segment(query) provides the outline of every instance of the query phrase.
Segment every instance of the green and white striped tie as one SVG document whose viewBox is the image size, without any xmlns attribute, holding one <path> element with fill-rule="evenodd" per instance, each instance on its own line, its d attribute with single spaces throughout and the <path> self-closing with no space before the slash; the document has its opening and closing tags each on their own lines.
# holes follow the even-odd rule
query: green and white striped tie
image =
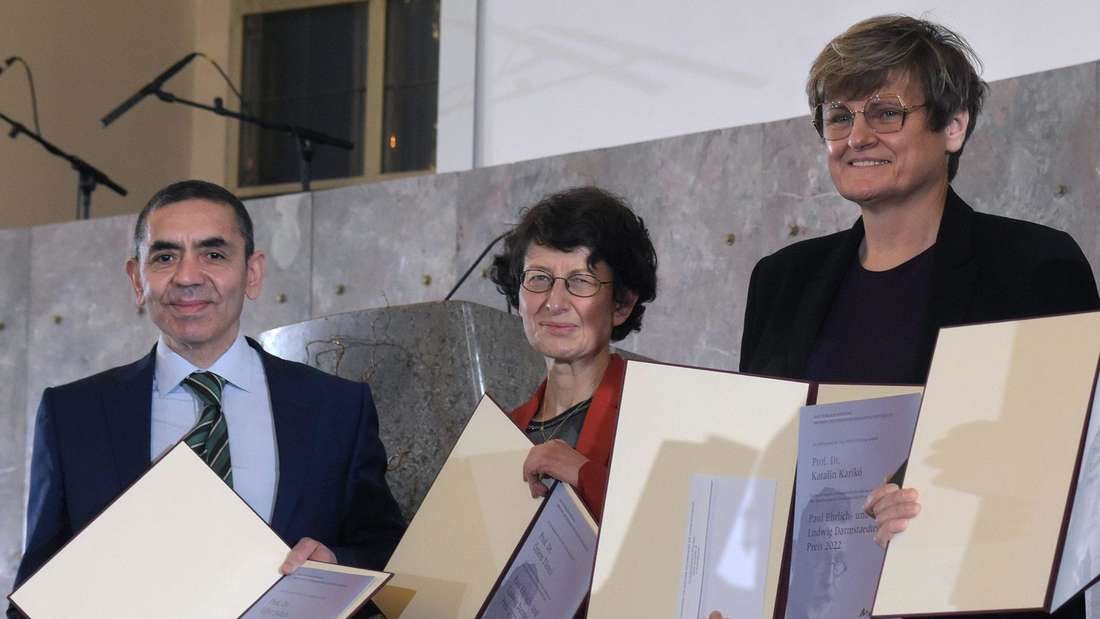
<svg viewBox="0 0 1100 619">
<path fill-rule="evenodd" d="M 183 384 L 191 390 L 198 399 L 202 409 L 198 423 L 184 437 L 185 441 L 211 468 L 221 478 L 231 487 L 233 486 L 227 425 L 221 407 L 222 390 L 226 382 L 223 378 L 211 372 L 195 372 L 184 379 Z"/>
</svg>

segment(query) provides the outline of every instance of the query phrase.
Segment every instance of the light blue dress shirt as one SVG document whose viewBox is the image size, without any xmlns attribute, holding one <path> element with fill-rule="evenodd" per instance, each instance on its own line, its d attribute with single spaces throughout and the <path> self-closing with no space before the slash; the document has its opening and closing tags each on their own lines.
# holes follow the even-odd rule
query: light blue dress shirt
<svg viewBox="0 0 1100 619">
<path fill-rule="evenodd" d="M 207 370 L 216 373 L 227 381 L 222 397 L 222 406 L 227 424 L 234 490 L 265 522 L 271 522 L 278 477 L 277 449 L 269 391 L 261 359 L 258 352 L 249 346 L 242 335 L 238 335 L 231 347 Z M 192 372 L 202 371 L 168 347 L 162 336 L 157 344 L 152 397 L 151 440 L 151 458 L 156 459 L 173 446 L 199 421 L 200 404 L 189 389 L 180 384 Z"/>
</svg>

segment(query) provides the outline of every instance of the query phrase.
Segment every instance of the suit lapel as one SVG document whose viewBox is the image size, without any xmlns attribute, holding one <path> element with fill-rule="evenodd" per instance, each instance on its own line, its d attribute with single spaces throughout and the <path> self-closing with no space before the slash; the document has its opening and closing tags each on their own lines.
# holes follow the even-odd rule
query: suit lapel
<svg viewBox="0 0 1100 619">
<path fill-rule="evenodd" d="M 316 425 L 312 421 L 312 415 L 309 405 L 300 401 L 300 397 L 291 381 L 285 374 L 285 362 L 267 353 L 252 339 L 247 342 L 260 353 L 268 385 L 277 445 L 279 473 L 271 525 L 276 531 L 285 530 L 305 489 L 305 480 L 311 478 Z"/>
<path fill-rule="evenodd" d="M 938 234 L 929 312 L 930 327 L 934 331 L 941 326 L 965 323 L 969 314 L 974 292 L 974 284 L 977 277 L 977 267 L 973 253 L 972 225 L 973 211 L 950 187 Z"/>
<path fill-rule="evenodd" d="M 790 344 L 788 348 L 787 369 L 792 376 L 803 376 L 808 360 L 836 293 L 845 274 L 858 254 L 858 249 L 864 235 L 862 217 L 850 229 L 841 235 L 837 244 L 826 256 L 820 268 L 809 281 L 805 281 L 805 291 L 800 300 L 800 306 L 795 313 L 795 317 L 788 335 Z M 798 279 L 796 285 L 800 285 L 804 280 Z"/>
<path fill-rule="evenodd" d="M 116 382 L 102 395 L 102 411 L 108 431 L 108 438 L 120 489 L 128 486 L 149 468 L 150 460 L 152 384 L 154 370 L 155 346 L 153 350 L 144 358 L 121 370 Z"/>
</svg>

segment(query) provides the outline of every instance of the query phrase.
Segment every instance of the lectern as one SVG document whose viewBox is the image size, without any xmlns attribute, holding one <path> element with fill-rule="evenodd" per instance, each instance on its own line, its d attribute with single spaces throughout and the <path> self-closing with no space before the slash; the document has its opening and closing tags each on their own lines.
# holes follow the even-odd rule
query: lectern
<svg viewBox="0 0 1100 619">
<path fill-rule="evenodd" d="M 527 344 L 519 317 L 481 305 L 457 300 L 362 310 L 324 317 L 266 331 L 257 337 L 267 351 L 285 359 L 302 362 L 340 377 L 370 383 L 379 415 L 381 436 L 389 457 L 387 479 L 406 519 L 412 517 L 484 393 L 489 392 L 507 411 L 527 400 L 546 373 L 544 359 Z"/>
</svg>

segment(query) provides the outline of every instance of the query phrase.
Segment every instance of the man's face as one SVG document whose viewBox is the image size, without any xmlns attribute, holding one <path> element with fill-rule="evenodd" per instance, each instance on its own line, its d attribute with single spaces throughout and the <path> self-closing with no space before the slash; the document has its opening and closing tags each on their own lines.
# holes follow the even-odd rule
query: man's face
<svg viewBox="0 0 1100 619">
<path fill-rule="evenodd" d="M 890 79 L 877 90 L 877 94 L 897 94 L 906 106 L 922 106 L 908 113 L 900 130 L 892 133 L 876 133 L 869 127 L 863 114 L 856 114 L 850 135 L 844 139 L 826 141 L 829 168 L 834 184 L 841 195 L 863 207 L 873 207 L 881 205 L 902 205 L 944 191 L 948 183 L 947 156 L 949 152 L 956 152 L 962 147 L 968 118 L 965 112 L 956 114 L 944 129 L 935 132 L 929 129 L 928 107 L 918 82 L 903 75 Z M 863 110 L 866 98 L 841 99 L 853 111 Z"/>
<path fill-rule="evenodd" d="M 228 206 L 199 199 L 192 199 L 159 208 L 149 214 L 146 224 L 145 238 L 139 249 L 139 256 L 127 261 L 127 270 L 139 305 L 144 305 L 171 349 L 200 367 L 208 367 L 231 345 L 239 330 L 239 322 L 245 296 L 254 299 L 259 295 L 264 271 L 264 255 L 258 251 L 246 259 L 245 241 L 238 228 L 233 210 Z"/>
</svg>

